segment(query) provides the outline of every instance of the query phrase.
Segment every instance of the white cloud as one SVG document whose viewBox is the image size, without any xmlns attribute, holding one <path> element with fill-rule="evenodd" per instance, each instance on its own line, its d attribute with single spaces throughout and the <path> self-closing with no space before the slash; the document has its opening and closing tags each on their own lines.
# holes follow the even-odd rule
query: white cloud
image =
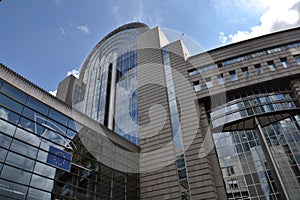
<svg viewBox="0 0 300 200">
<path fill-rule="evenodd" d="M 90 32 L 90 31 L 87 25 L 86 24 L 84 25 L 76 25 L 76 28 L 80 31 L 84 33 L 89 34 Z"/>
<path fill-rule="evenodd" d="M 265 11 L 267 7 L 266 2 L 271 0 L 250 0 L 252 1 L 246 0 L 214 0 L 214 6 L 217 11 L 217 12 L 226 17 L 226 16 L 230 15 L 230 17 L 235 16 L 237 15 L 235 14 L 243 14 L 247 13 L 248 14 L 255 15 L 260 14 Z M 239 18 L 234 18 L 229 20 L 237 21 L 242 20 Z"/>
<path fill-rule="evenodd" d="M 224 32 L 220 32 L 219 34 L 219 38 L 223 45 L 224 44 L 227 42 L 228 37 L 226 36 L 225 36 Z"/>
<path fill-rule="evenodd" d="M 81 72 L 77 69 L 72 69 L 72 70 L 67 72 L 67 76 L 71 75 L 71 74 L 77 78 L 79 78 L 79 73 Z"/>
<path fill-rule="evenodd" d="M 49 91 L 49 92 L 51 95 L 56 96 L 57 92 L 57 90 L 53 90 L 55 91 Z"/>
<path fill-rule="evenodd" d="M 62 34 L 65 35 L 66 33 L 64 29 L 64 28 L 61 27 L 59 28 Z"/>
<path fill-rule="evenodd" d="M 244 30 L 240 30 L 235 33 L 231 33 L 226 36 L 220 33 L 220 39 L 223 44 L 227 41 L 230 43 L 233 43 L 259 36 L 289 28 L 296 27 L 300 26 L 300 0 L 289 0 L 281 1 L 265 0 L 260 1 L 261 5 L 266 6 L 266 10 L 260 17 L 260 21 L 259 25 L 251 27 L 250 31 Z"/>
</svg>

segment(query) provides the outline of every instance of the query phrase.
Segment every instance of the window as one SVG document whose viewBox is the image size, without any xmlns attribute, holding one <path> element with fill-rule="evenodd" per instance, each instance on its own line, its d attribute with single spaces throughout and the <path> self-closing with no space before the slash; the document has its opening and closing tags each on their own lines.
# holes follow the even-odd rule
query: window
<svg viewBox="0 0 300 200">
<path fill-rule="evenodd" d="M 201 90 L 201 86 L 199 81 L 194 81 L 196 82 L 193 82 L 194 89 L 196 92 Z"/>
<path fill-rule="evenodd" d="M 228 184 L 231 189 L 239 188 L 238 187 L 238 183 L 236 179 L 231 179 L 233 180 L 228 180 Z"/>
<path fill-rule="evenodd" d="M 0 104 L 16 112 L 17 113 L 21 113 L 23 108 L 23 106 L 10 98 L 4 95 L 0 94 Z"/>
<path fill-rule="evenodd" d="M 198 73 L 197 69 L 192 69 L 188 70 L 188 76 L 192 76 Z"/>
<path fill-rule="evenodd" d="M 225 77 L 224 79 L 223 73 L 222 73 L 218 75 L 218 80 L 219 84 L 225 84 L 226 82 Z"/>
<path fill-rule="evenodd" d="M 290 66 L 289 62 L 288 62 L 286 57 L 282 58 L 280 58 L 280 60 L 284 68 L 289 68 Z"/>
<path fill-rule="evenodd" d="M 22 169 L 31 171 L 32 170 L 34 165 L 34 161 L 25 157 L 19 155 L 11 152 L 9 152 L 6 159 L 6 163 L 10 164 L 11 165 L 15 166 Z"/>
<path fill-rule="evenodd" d="M 228 166 L 230 167 L 226 167 L 227 176 L 230 176 L 234 174 L 235 173 L 234 170 L 233 166 Z"/>
<path fill-rule="evenodd" d="M 15 131 L 16 127 L 5 121 L 0 119 L 0 128 L 1 132 L 9 135 L 13 135 Z M 0 145 L 2 142 L 1 140 L 1 142 Z"/>
<path fill-rule="evenodd" d="M 180 180 L 188 178 L 187 177 L 186 170 L 184 167 L 183 169 L 179 169 L 178 172 L 179 178 Z"/>
<path fill-rule="evenodd" d="M 181 158 L 176 160 L 177 167 L 178 169 L 183 168 L 185 167 L 185 163 L 184 158 Z"/>
<path fill-rule="evenodd" d="M 189 187 L 187 180 L 180 180 L 180 187 L 182 190 L 186 190 L 190 188 Z"/>
<path fill-rule="evenodd" d="M 262 69 L 261 64 L 255 64 L 254 67 L 255 68 L 258 75 L 264 73 L 263 68 Z"/>
<path fill-rule="evenodd" d="M 31 108 L 45 115 L 47 115 L 49 110 L 49 107 L 42 103 L 38 101 L 37 100 L 30 97 L 29 96 L 26 102 L 26 106 L 27 105 Z"/>
<path fill-rule="evenodd" d="M 5 120 L 11 122 L 9 123 L 17 124 L 19 120 L 20 116 L 17 114 L 9 110 L 4 107 L 0 106 L 0 118 L 1 118 Z"/>
<path fill-rule="evenodd" d="M 300 55 L 299 55 L 295 57 L 296 62 L 299 66 L 300 64 Z"/>
<path fill-rule="evenodd" d="M 237 74 L 236 74 L 235 70 L 231 70 L 233 71 L 229 71 L 230 77 L 231 77 L 231 81 L 235 81 L 238 80 Z"/>
<path fill-rule="evenodd" d="M 15 192 L 11 192 L 3 190 L 2 189 L 1 193 L 2 194 L 8 195 L 11 199 L 24 199 L 24 193 L 25 195 L 28 189 L 28 186 L 23 186 L 19 184 L 13 183 L 9 181 L 6 181 L 1 179 L 0 181 L 0 185 L 2 185 L 2 186 L 2 188 L 6 188 L 13 189 L 11 190 Z M 5 187 L 3 187 L 3 186 L 7 186 Z M 15 181 L 14 179 L 13 181 Z"/>
<path fill-rule="evenodd" d="M 7 166 L 9 165 L 4 165 L 3 169 L 2 170 L 1 178 L 3 178 L 19 183 L 26 185 L 28 185 L 30 181 L 31 175 L 31 173 L 27 172 L 24 171 L 13 167 Z"/>
<path fill-rule="evenodd" d="M 251 76 L 250 72 L 248 71 L 248 67 L 245 67 L 241 68 L 241 69 L 243 73 L 243 76 L 246 78 Z"/>
<path fill-rule="evenodd" d="M 211 79 L 211 77 L 207 77 L 206 79 L 205 77 L 205 83 L 206 81 L 207 88 L 209 88 L 213 87 L 213 83 Z"/>
<path fill-rule="evenodd" d="M 269 68 L 271 71 L 275 71 L 277 68 L 275 64 L 274 65 L 274 61 L 267 61 L 267 64 Z"/>
<path fill-rule="evenodd" d="M 23 103 L 25 102 L 27 95 L 26 95 L 22 92 L 19 90 L 8 84 L 4 83 L 2 87 L 1 88 L 1 92 L 8 96 L 13 98 L 14 99 Z"/>
<path fill-rule="evenodd" d="M 112 76 L 112 63 L 110 63 L 108 67 L 107 83 L 106 88 L 106 96 L 104 114 L 104 123 L 102 123 L 106 126 L 108 125 L 109 111 L 110 102 L 109 99 L 111 92 Z M 123 74 L 127 73 L 124 70 Z"/>
<path fill-rule="evenodd" d="M 50 179 L 39 176 L 34 174 L 35 175 L 32 175 L 31 181 L 30 185 L 35 187 L 38 188 L 48 191 L 52 191 L 53 185 L 53 181 Z"/>
<path fill-rule="evenodd" d="M 66 116 L 56 111 L 57 110 L 50 109 L 49 113 L 49 117 L 52 118 L 52 119 L 57 121 L 64 125 L 67 125 L 68 119 Z"/>
</svg>

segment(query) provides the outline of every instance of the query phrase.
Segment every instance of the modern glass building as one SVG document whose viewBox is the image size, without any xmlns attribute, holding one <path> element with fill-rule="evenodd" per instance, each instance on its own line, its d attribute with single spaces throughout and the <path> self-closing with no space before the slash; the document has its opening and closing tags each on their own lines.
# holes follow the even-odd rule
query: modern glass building
<svg viewBox="0 0 300 200">
<path fill-rule="evenodd" d="M 120 27 L 109 34 L 96 45 L 88 56 L 81 69 L 79 79 L 74 89 L 74 95 L 71 103 L 74 107 L 93 119 L 106 126 L 110 129 L 126 138 L 133 143 L 138 144 L 138 128 L 130 123 L 132 120 L 137 124 L 138 116 L 137 105 L 138 97 L 136 92 L 137 86 L 137 72 L 136 68 L 137 64 L 137 43 L 136 45 L 137 36 L 149 29 L 145 24 L 139 23 L 131 23 Z M 129 107 L 126 103 L 129 97 Z M 130 97 L 127 96 L 132 93 Z"/>
<path fill-rule="evenodd" d="M 138 152 L 137 147 L 120 137 L 109 140 L 110 135 L 116 135 L 105 128 L 106 137 L 97 134 L 101 128 L 97 122 L 71 110 L 68 106 L 1 64 L 0 72 L 1 76 L 0 83 L 0 142 L 1 146 L 0 155 L 0 199 L 123 199 L 139 199 L 139 189 L 138 174 L 132 172 L 137 170 L 138 163 L 136 157 L 129 155 L 125 152 Z M 89 152 L 86 148 L 87 145 L 94 145 L 93 152 Z"/>
<path fill-rule="evenodd" d="M 57 97 L 54 97 L 3 65 L 0 69 L 0 132 L 1 136 L 0 185 L 0 199 L 168 199 L 197 200 L 201 199 L 296 200 L 300 197 L 300 55 L 300 27 L 266 35 L 204 52 L 191 55 L 189 45 L 180 33 L 178 40 L 171 39 L 167 33 L 158 27 L 150 28 L 142 23 L 131 23 L 122 26 L 111 32 L 94 47 L 82 65 L 79 78 L 70 75 L 59 84 Z"/>
</svg>

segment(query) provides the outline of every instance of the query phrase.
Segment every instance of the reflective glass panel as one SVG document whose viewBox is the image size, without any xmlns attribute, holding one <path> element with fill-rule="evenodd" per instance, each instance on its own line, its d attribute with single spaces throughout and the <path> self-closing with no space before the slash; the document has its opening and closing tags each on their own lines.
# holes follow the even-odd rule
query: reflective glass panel
<svg viewBox="0 0 300 200">
<path fill-rule="evenodd" d="M 6 96 L 2 94 L 0 94 L 0 105 L 2 105 L 16 112 L 17 113 L 21 113 L 21 112 L 23 108 L 23 106 L 15 101 Z"/>
<path fill-rule="evenodd" d="M 29 96 L 26 102 L 26 106 L 27 105 L 31 108 L 45 115 L 47 115 L 49 110 L 48 106 L 47 106 L 44 104 L 38 101 L 37 100 L 30 97 Z"/>
<path fill-rule="evenodd" d="M 5 82 L 2 86 L 0 91 L 6 95 L 9 96 L 14 99 L 22 103 L 24 103 L 26 99 L 27 95 L 14 87 L 6 83 Z"/>
<path fill-rule="evenodd" d="M 1 177 L 2 177 L 9 180 L 23 184 L 28 185 L 30 180 L 31 174 L 32 173 L 26 172 L 24 171 L 13 167 L 7 166 L 9 165 L 4 165 L 2 170 Z"/>
</svg>

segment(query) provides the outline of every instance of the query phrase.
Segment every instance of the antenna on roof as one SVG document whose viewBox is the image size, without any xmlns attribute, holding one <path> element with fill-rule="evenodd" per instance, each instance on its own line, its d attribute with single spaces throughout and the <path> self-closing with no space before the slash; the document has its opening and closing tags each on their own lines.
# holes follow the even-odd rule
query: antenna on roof
<svg viewBox="0 0 300 200">
<path fill-rule="evenodd" d="M 184 33 L 182 33 L 180 37 L 180 41 L 184 35 Z"/>
</svg>

